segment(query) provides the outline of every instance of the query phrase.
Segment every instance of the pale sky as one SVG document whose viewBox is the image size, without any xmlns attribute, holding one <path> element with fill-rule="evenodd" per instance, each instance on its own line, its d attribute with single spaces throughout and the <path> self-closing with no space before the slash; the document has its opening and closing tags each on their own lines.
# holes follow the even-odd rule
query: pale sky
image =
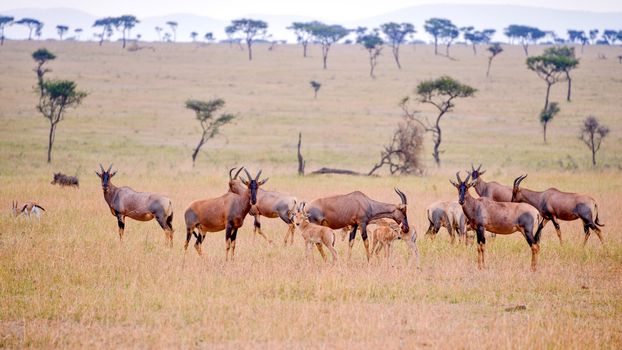
<svg viewBox="0 0 622 350">
<path fill-rule="evenodd" d="M 116 15 L 120 13 L 129 13 L 141 17 L 179 13 L 190 13 L 225 20 L 248 14 L 301 15 L 332 20 L 348 21 L 361 19 L 385 13 L 402 8 L 417 5 L 439 3 L 464 4 L 488 4 L 533 6 L 569 10 L 582 10 L 598 12 L 622 12 L 622 0 L 499 0 L 450 0 L 438 2 L 427 0 L 309 0 L 305 1 L 289 0 L 128 0 L 102 0 L 98 1 L 88 0 L 0 0 L 0 11 L 22 8 L 41 8 L 66 7 L 78 9 L 97 16 Z"/>
</svg>

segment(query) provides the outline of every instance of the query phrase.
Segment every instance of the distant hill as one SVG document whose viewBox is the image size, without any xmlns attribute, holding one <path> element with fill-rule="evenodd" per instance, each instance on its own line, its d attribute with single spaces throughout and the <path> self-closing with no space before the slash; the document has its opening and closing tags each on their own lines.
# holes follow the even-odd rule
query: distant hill
<svg viewBox="0 0 622 350">
<path fill-rule="evenodd" d="M 389 21 L 414 23 L 418 32 L 417 38 L 425 40 L 430 39 L 423 29 L 424 20 L 433 17 L 442 17 L 450 19 L 458 26 L 472 25 L 478 28 L 493 28 L 498 30 L 497 40 L 504 40 L 501 30 L 511 24 L 523 24 L 536 26 L 544 30 L 552 30 L 562 37 L 566 37 L 566 30 L 570 28 L 577 29 L 622 29 L 622 12 L 603 13 L 584 11 L 574 11 L 510 5 L 473 5 L 431 4 L 415 6 L 360 20 L 339 23 L 349 28 L 355 28 L 359 26 L 374 27 Z M 159 26 L 170 33 L 170 29 L 165 23 L 172 20 L 178 22 L 177 41 L 190 41 L 190 32 L 197 31 L 201 39 L 206 32 L 213 32 L 217 39 L 225 39 L 224 28 L 230 21 L 198 15 L 181 13 L 163 16 L 139 18 L 141 23 L 132 30 L 132 35 L 141 34 L 144 40 L 158 40 L 154 27 Z M 68 8 L 34 9 L 0 10 L 0 14 L 13 16 L 17 19 L 24 17 L 32 17 L 44 21 L 43 38 L 57 38 L 55 26 L 61 23 L 70 26 L 69 36 L 73 36 L 73 29 L 80 27 L 84 30 L 81 39 L 93 39 L 94 31 L 91 27 L 97 16 L 79 10 Z M 241 17 L 257 18 L 267 21 L 272 39 L 285 39 L 293 43 L 295 36 L 285 28 L 295 21 L 323 20 L 299 15 L 249 14 Z M 6 29 L 6 38 L 22 39 L 27 37 L 28 32 L 25 27 L 13 25 Z"/>
</svg>

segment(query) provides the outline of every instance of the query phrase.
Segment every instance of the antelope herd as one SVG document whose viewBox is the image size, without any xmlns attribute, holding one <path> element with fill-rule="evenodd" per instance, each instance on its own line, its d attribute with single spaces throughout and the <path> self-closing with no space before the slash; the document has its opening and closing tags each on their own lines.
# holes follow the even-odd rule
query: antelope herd
<svg viewBox="0 0 622 350">
<path fill-rule="evenodd" d="M 338 261 L 335 230 L 342 230 L 342 241 L 349 233 L 348 254 L 349 261 L 357 231 L 360 230 L 368 263 L 373 255 L 378 256 L 384 248 L 387 265 L 390 259 L 391 245 L 396 240 L 402 240 L 408 245 L 419 266 L 419 256 L 416 243 L 416 229 L 410 227 L 407 215 L 408 200 L 406 194 L 397 188 L 393 188 L 399 199 L 398 203 L 385 203 L 372 199 L 360 191 L 316 199 L 308 203 L 290 195 L 261 188 L 269 179 L 261 179 L 261 169 L 254 177 L 243 167 L 230 169 L 227 191 L 220 197 L 196 200 L 190 203 L 184 213 L 186 232 L 185 251 L 194 235 L 196 252 L 202 256 L 202 245 L 207 233 L 225 231 L 226 251 L 225 260 L 234 259 L 237 234 L 248 214 L 254 217 L 254 233 L 273 243 L 262 231 L 260 217 L 279 218 L 289 227 L 283 241 L 285 246 L 293 244 L 294 235 L 297 230 L 305 243 L 306 256 L 310 257 L 314 245 L 326 262 L 325 246 L 331 254 L 333 264 Z M 584 223 L 584 246 L 592 230 L 604 244 L 596 201 L 590 196 L 564 192 L 552 188 L 539 192 L 520 187 L 527 175 L 518 176 L 511 187 L 492 181 L 487 183 L 481 178 L 485 171 L 472 165 L 464 180 L 456 172 L 456 180 L 448 180 L 456 188 L 458 196 L 456 201 L 437 201 L 427 206 L 426 211 L 429 226 L 425 235 L 433 240 L 442 226 L 446 228 L 453 244 L 456 235 L 468 245 L 468 231 L 474 231 L 477 241 L 477 256 L 478 268 L 485 268 L 486 231 L 494 234 L 507 235 L 520 231 L 532 251 L 531 270 L 536 271 L 542 230 L 548 222 L 552 221 L 561 244 L 562 238 L 558 220 L 571 221 L 579 219 Z M 173 245 L 173 205 L 169 198 L 155 193 L 137 192 L 128 187 L 117 187 L 110 182 L 117 172 L 112 172 L 112 163 L 106 171 L 100 163 L 100 172 L 95 172 L 101 181 L 104 199 L 117 222 L 119 239 L 123 240 L 126 216 L 140 222 L 155 219 L 164 231 L 168 246 Z M 20 204 L 13 200 L 11 209 L 14 217 L 40 217 L 45 209 L 35 201 Z M 78 187 L 78 179 L 55 172 L 52 184 Z M 472 197 L 469 188 L 474 188 L 479 198 Z M 372 246 L 370 251 L 367 231 L 371 232 Z"/>
</svg>

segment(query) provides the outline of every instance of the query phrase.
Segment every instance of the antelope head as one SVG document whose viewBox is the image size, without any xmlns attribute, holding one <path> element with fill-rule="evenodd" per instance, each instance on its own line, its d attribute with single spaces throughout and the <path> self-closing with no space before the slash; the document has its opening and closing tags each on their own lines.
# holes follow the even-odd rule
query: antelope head
<svg viewBox="0 0 622 350">
<path fill-rule="evenodd" d="M 475 182 L 476 181 L 473 181 L 469 183 L 469 179 L 471 178 L 471 173 L 468 173 L 468 174 L 465 180 L 463 182 L 460 176 L 460 172 L 459 171 L 456 173 L 456 177 L 458 182 L 457 183 L 451 180 L 452 179 L 449 180 L 452 185 L 458 189 L 459 199 L 459 205 L 463 205 L 465 201 L 465 195 L 470 187 L 474 186 Z"/>
<path fill-rule="evenodd" d="M 401 203 L 396 206 L 398 210 L 395 210 L 393 214 L 393 218 L 401 227 L 403 233 L 408 233 L 410 230 L 407 217 L 407 200 L 406 196 L 402 191 L 397 188 L 394 188 L 395 191 L 400 198 Z"/>
<path fill-rule="evenodd" d="M 307 221 L 308 221 L 308 215 L 305 209 L 306 202 L 301 202 L 299 206 L 297 208 L 293 217 L 293 221 L 298 228 L 300 226 L 302 222 Z"/>
<path fill-rule="evenodd" d="M 527 174 L 518 177 L 514 180 L 512 192 L 512 197 L 511 201 L 514 202 L 518 202 L 522 196 L 520 188 L 520 184 L 527 176 Z"/>
<path fill-rule="evenodd" d="M 477 169 L 476 170 L 471 162 L 471 170 L 470 172 L 473 182 L 478 182 L 481 175 L 482 175 L 487 171 L 485 170 L 481 170 L 482 165 L 481 162 Z M 469 173 L 468 170 L 467 173 Z"/>
<path fill-rule="evenodd" d="M 101 179 L 102 187 L 104 193 L 107 193 L 110 183 L 110 179 L 115 175 L 116 175 L 117 171 L 111 172 L 112 168 L 112 164 L 111 163 L 108 169 L 109 170 L 104 170 L 103 166 L 100 164 L 101 173 L 95 171 L 95 174 Z"/>
<path fill-rule="evenodd" d="M 244 185 L 246 185 L 250 193 L 250 201 L 251 205 L 256 205 L 256 199 L 257 191 L 259 187 L 267 182 L 268 178 L 262 180 L 258 180 L 263 170 L 260 169 L 255 177 L 253 178 L 248 171 L 244 167 L 244 171 L 247 177 L 246 179 L 242 177 L 240 179 Z"/>
</svg>

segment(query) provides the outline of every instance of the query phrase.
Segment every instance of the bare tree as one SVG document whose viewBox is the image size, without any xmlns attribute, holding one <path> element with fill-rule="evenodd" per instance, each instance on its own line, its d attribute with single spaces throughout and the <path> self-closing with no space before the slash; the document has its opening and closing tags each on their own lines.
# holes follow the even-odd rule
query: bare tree
<svg viewBox="0 0 622 350">
<path fill-rule="evenodd" d="M 190 99 L 185 102 L 186 108 L 195 111 L 196 117 L 199 121 L 203 130 L 201 138 L 198 144 L 192 154 L 193 167 L 201 147 L 210 139 L 217 135 L 220 127 L 232 121 L 236 117 L 232 114 L 222 114 L 216 118 L 213 114 L 224 106 L 225 102 L 223 99 L 219 98 L 207 101 L 193 100 Z"/>
<path fill-rule="evenodd" d="M 443 76 L 436 79 L 424 81 L 417 86 L 417 93 L 419 96 L 419 102 L 433 105 L 439 112 L 434 122 L 430 122 L 427 118 L 417 116 L 415 112 L 408 109 L 409 97 L 404 97 L 400 103 L 405 118 L 411 119 L 419 124 L 425 131 L 433 134 L 434 147 L 433 156 L 436 163 L 440 168 L 440 145 L 442 141 L 442 130 L 440 126 L 440 121 L 445 114 L 452 111 L 455 106 L 454 101 L 457 98 L 470 97 L 474 95 L 477 90 L 470 86 L 461 83 L 448 76 Z"/>
<path fill-rule="evenodd" d="M 176 31 L 178 24 L 176 21 L 167 21 L 166 24 L 170 26 L 171 30 L 173 33 L 173 42 L 177 41 L 176 40 Z"/>
<path fill-rule="evenodd" d="M 608 135 L 610 131 L 608 127 L 604 125 L 600 125 L 597 119 L 593 116 L 588 116 L 584 121 L 579 134 L 579 139 L 583 141 L 590 150 L 592 154 L 592 162 L 593 166 L 596 166 L 596 154 L 600 148 L 603 139 Z"/>
<path fill-rule="evenodd" d="M 299 137 L 297 147 L 298 168 L 298 175 L 300 176 L 304 176 L 305 172 L 306 161 L 304 159 L 301 152 L 301 132 L 299 132 Z"/>
<path fill-rule="evenodd" d="M 380 161 L 372 167 L 368 175 L 372 175 L 383 166 L 388 165 L 390 174 L 415 175 L 422 175 L 424 168 L 423 162 L 421 156 L 423 148 L 423 136 L 424 132 L 418 123 L 411 118 L 405 116 L 399 124 L 393 135 L 391 142 L 383 147 Z"/>
</svg>

